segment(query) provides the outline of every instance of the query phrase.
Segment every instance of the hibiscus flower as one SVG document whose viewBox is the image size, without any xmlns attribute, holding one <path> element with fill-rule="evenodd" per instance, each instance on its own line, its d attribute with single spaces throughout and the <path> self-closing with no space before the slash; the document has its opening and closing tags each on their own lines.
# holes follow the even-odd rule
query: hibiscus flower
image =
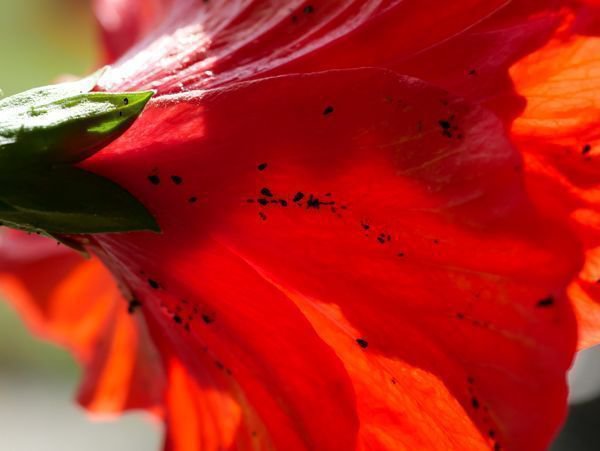
<svg viewBox="0 0 600 451">
<path fill-rule="evenodd" d="M 98 0 L 95 7 L 103 32 L 107 68 L 95 83 L 94 92 L 156 91 L 138 119 L 110 135 L 111 144 L 79 157 L 72 168 L 110 183 L 131 211 L 141 205 L 152 218 L 115 230 L 52 229 L 52 235 L 92 256 L 88 261 L 69 250 L 5 233 L 1 286 L 37 332 L 68 346 L 87 369 L 78 401 L 96 413 L 144 407 L 167 423 L 165 450 L 268 449 L 292 450 L 493 449 L 533 450 L 546 449 L 565 416 L 565 376 L 577 344 L 576 317 L 581 325 L 581 345 L 596 341 L 597 219 L 594 152 L 597 144 L 596 7 L 590 2 L 475 0 L 320 1 Z M 102 213 L 113 212 L 105 201 Z"/>
</svg>

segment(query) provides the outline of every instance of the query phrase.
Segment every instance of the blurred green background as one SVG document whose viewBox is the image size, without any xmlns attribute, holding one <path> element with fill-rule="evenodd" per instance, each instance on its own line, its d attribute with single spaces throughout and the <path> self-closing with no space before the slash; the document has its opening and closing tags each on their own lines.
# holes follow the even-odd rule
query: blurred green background
<svg viewBox="0 0 600 451">
<path fill-rule="evenodd" d="M 105 422 L 91 421 L 73 401 L 80 375 L 79 369 L 68 354 L 55 346 L 35 339 L 27 332 L 17 316 L 6 303 L 0 302 L 0 451 L 153 451 L 160 448 L 160 429 L 149 423 L 139 414 L 129 414 L 116 421 Z M 6 96 L 32 87 L 49 84 L 62 74 L 83 75 L 93 70 L 97 55 L 95 26 L 88 2 L 84 0 L 0 0 L 0 88 Z"/>
<path fill-rule="evenodd" d="M 159 428 L 146 422 L 141 415 L 129 414 L 115 422 L 90 422 L 83 412 L 72 401 L 79 378 L 79 370 L 68 354 L 52 345 L 36 340 L 27 332 L 14 312 L 5 304 L 0 301 L 0 426 L 0 451 L 153 451 L 159 449 L 160 433 Z M 83 75 L 93 70 L 97 54 L 97 36 L 87 0 L 0 0 L 0 88 L 8 95 L 36 86 L 48 84 L 62 74 Z M 577 395 L 565 428 L 553 447 L 553 451 L 600 451 L 600 348 L 596 348 L 582 355 L 571 379 L 574 391 Z"/>
<path fill-rule="evenodd" d="M 5 94 L 11 94 L 35 86 L 47 84 L 60 74 L 67 73 L 79 75 L 86 73 L 93 67 L 96 57 L 96 33 L 88 2 L 81 0 L 0 0 L 0 53 L 2 60 L 0 79 L 0 85 Z"/>
</svg>

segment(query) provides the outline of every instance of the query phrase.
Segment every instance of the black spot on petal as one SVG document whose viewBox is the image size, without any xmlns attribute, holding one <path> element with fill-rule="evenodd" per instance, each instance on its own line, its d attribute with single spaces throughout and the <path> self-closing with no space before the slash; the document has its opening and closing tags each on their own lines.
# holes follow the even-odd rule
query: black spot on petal
<svg viewBox="0 0 600 451">
<path fill-rule="evenodd" d="M 160 179 L 158 175 L 150 175 L 149 177 L 148 175 L 148 180 L 154 185 L 159 185 L 160 183 Z"/>
<path fill-rule="evenodd" d="M 548 296 L 548 297 L 542 299 L 537 302 L 536 305 L 537 307 L 544 308 L 552 307 L 554 305 L 555 301 L 553 297 L 552 296 Z"/>
<path fill-rule="evenodd" d="M 357 338 L 359 339 L 356 339 L 356 343 L 362 348 L 364 349 L 368 347 L 368 343 L 365 339 L 361 338 Z"/>
<path fill-rule="evenodd" d="M 260 171 L 262 171 L 266 169 L 268 165 L 266 164 L 268 163 L 262 163 L 258 165 L 257 168 Z"/>
<path fill-rule="evenodd" d="M 592 149 L 592 148 L 590 144 L 586 144 L 582 147 L 581 152 L 581 154 L 584 155 L 588 154 Z"/>
<path fill-rule="evenodd" d="M 301 192 L 297 192 L 293 198 L 293 202 L 297 202 L 301 201 L 304 197 L 304 194 Z"/>
<path fill-rule="evenodd" d="M 311 193 L 307 202 L 307 208 L 312 208 L 319 209 L 321 204 L 321 203 L 318 198 L 314 197 Z"/>
<path fill-rule="evenodd" d="M 438 123 L 442 128 L 443 129 L 447 130 L 451 128 L 451 123 L 447 120 L 439 120 Z"/>
<path fill-rule="evenodd" d="M 177 185 L 180 185 L 183 181 L 182 177 L 181 177 L 177 175 L 172 175 L 171 178 L 172 182 Z"/>
<path fill-rule="evenodd" d="M 127 310 L 129 314 L 133 314 L 136 310 L 142 306 L 141 302 L 139 300 L 135 299 L 131 299 L 128 304 L 128 308 Z"/>
<path fill-rule="evenodd" d="M 266 188 L 262 188 L 260 192 L 263 196 L 269 197 L 273 197 L 273 195 L 271 191 L 268 188 L 264 187 Z"/>
<path fill-rule="evenodd" d="M 479 400 L 476 398 L 474 396 L 471 400 L 472 407 L 476 409 L 478 409 L 480 406 Z"/>
<path fill-rule="evenodd" d="M 156 289 L 160 288 L 160 286 L 158 282 L 152 279 L 148 279 L 147 281 L 151 288 Z"/>
<path fill-rule="evenodd" d="M 326 116 L 327 116 L 333 113 L 334 111 L 334 110 L 333 106 L 327 106 L 323 111 L 323 115 Z"/>
</svg>

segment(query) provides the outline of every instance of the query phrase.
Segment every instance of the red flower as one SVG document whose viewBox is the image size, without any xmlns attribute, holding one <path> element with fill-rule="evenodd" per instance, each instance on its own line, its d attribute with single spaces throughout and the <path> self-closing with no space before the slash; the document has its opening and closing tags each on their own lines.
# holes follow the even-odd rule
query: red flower
<svg viewBox="0 0 600 451">
<path fill-rule="evenodd" d="M 341 1 L 290 2 L 245 1 L 231 2 L 189 1 L 97 1 L 98 16 L 104 26 L 108 60 L 121 56 L 99 81 L 98 90 L 156 89 L 158 93 L 128 132 L 79 166 L 119 183 L 155 214 L 163 233 L 137 232 L 76 237 L 110 268 L 128 302 L 116 302 L 117 292 L 96 259 L 76 265 L 74 255 L 54 254 L 20 264 L 20 282 L 33 290 L 25 315 L 46 323 L 51 337 L 70 345 L 89 370 L 81 401 L 98 411 L 143 407 L 164 412 L 168 428 L 166 449 L 176 451 L 229 448 L 349 450 L 358 449 L 545 449 L 565 416 L 565 374 L 575 349 L 576 331 L 567 289 L 581 314 L 584 289 L 593 305 L 595 230 L 594 160 L 597 80 L 580 76 L 593 70 L 596 41 L 591 6 L 548 5 L 548 1 L 457 1 Z M 39 280 L 37 266 L 47 264 L 73 280 Z M 507 69 L 520 59 L 510 74 L 528 105 L 514 92 Z M 578 280 L 583 244 L 588 249 L 586 266 Z"/>
</svg>

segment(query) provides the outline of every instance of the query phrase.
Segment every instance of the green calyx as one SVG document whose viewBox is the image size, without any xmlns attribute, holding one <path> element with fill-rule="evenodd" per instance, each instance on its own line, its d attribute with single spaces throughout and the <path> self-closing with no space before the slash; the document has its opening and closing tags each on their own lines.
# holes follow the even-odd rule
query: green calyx
<svg viewBox="0 0 600 451">
<path fill-rule="evenodd" d="M 153 91 L 123 93 L 90 92 L 98 78 L 93 76 L 77 82 L 38 88 L 0 100 L 0 223 L 10 227 L 51 236 L 62 235 L 137 231 L 142 230 L 160 231 L 155 219 L 141 203 L 123 188 L 107 179 L 74 166 L 97 152 L 125 132 L 139 116 L 154 93 Z"/>
</svg>

